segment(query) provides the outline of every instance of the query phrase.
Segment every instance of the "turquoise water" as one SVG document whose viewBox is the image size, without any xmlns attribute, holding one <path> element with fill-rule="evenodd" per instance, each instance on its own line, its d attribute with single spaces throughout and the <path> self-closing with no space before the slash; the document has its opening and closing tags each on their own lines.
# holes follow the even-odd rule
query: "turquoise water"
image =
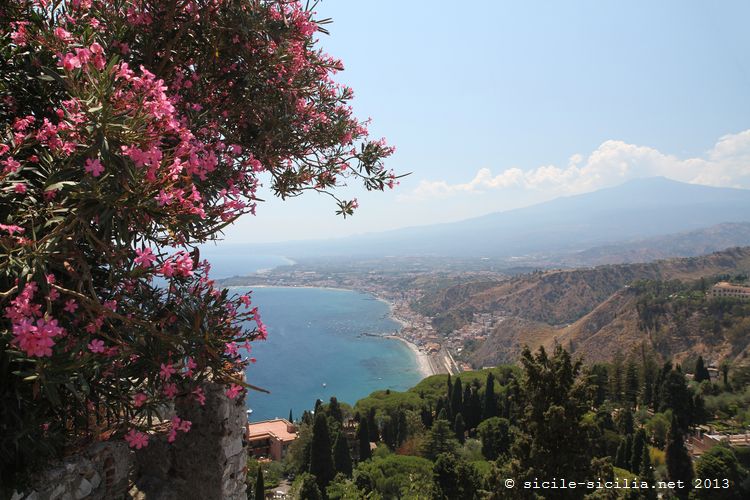
<svg viewBox="0 0 750 500">
<path fill-rule="evenodd" d="M 296 419 L 306 409 L 312 409 L 317 398 L 326 401 L 332 396 L 350 404 L 378 389 L 404 390 L 416 384 L 421 378 L 413 353 L 398 340 L 367 337 L 361 333 L 383 334 L 395 332 L 399 326 L 390 318 L 388 305 L 369 295 L 350 291 L 313 288 L 255 288 L 252 293 L 253 303 L 259 306 L 262 318 L 268 329 L 268 340 L 253 343 L 252 356 L 258 360 L 246 370 L 248 383 L 270 390 L 271 395 L 250 391 L 247 399 L 248 405 L 253 411 L 251 420 L 256 421 L 277 417 L 287 417 L 291 408 Z M 248 289 L 234 289 L 238 292 Z"/>
</svg>

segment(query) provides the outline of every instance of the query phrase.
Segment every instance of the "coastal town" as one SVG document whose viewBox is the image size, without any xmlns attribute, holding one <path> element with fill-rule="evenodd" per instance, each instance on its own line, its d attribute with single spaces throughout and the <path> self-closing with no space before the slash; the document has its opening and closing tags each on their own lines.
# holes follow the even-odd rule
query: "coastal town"
<svg viewBox="0 0 750 500">
<path fill-rule="evenodd" d="M 235 277 L 219 280 L 223 286 L 249 286 L 254 287 L 277 286 L 343 289 L 367 293 L 389 305 L 391 317 L 401 328 L 389 334 L 379 336 L 400 340 L 414 353 L 419 370 L 424 377 L 444 373 L 455 374 L 476 368 L 460 358 L 466 342 L 483 342 L 494 325 L 502 318 L 499 314 L 480 313 L 468 324 L 456 330 L 449 336 L 442 335 L 433 327 L 431 318 L 415 310 L 413 304 L 419 300 L 424 292 L 421 288 L 400 286 L 406 279 L 429 276 L 430 280 L 476 279 L 481 278 L 502 279 L 503 275 L 490 271 L 462 272 L 458 270 L 450 272 L 438 272 L 421 269 L 393 273 L 356 268 L 330 268 L 318 265 L 295 265 L 284 266 L 242 277 Z"/>
</svg>

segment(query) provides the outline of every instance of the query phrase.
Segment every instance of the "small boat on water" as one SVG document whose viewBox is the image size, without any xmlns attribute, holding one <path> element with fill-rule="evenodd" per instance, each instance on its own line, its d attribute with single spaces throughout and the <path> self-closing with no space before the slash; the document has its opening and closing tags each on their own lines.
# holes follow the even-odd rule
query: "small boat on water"
<svg viewBox="0 0 750 500">
<path fill-rule="evenodd" d="M 324 388 L 327 387 L 327 383 L 323 382 L 325 383 L 322 383 L 322 385 Z"/>
</svg>

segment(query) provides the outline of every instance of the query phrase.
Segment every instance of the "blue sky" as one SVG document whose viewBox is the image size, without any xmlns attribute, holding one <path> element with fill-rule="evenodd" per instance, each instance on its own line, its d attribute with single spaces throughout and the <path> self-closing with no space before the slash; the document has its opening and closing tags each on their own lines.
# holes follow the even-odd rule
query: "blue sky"
<svg viewBox="0 0 750 500">
<path fill-rule="evenodd" d="M 331 17 L 330 36 L 321 35 L 323 49 L 344 61 L 346 69 L 337 78 L 355 89 L 354 109 L 360 118 L 373 117 L 372 135 L 386 137 L 398 150 L 388 165 L 398 172 L 412 172 L 394 192 L 369 194 L 353 186 L 341 194 L 359 199 L 361 208 L 353 218 L 339 219 L 329 198 L 313 194 L 284 202 L 270 199 L 259 206 L 257 217 L 247 216 L 227 230 L 226 241 L 237 243 L 333 237 L 400 227 L 451 221 L 614 185 L 635 177 L 661 175 L 688 182 L 750 188 L 750 29 L 750 2 L 650 1 L 480 1 L 470 2 L 382 0 L 375 1 L 323 0 L 316 9 L 320 18 Z"/>
</svg>

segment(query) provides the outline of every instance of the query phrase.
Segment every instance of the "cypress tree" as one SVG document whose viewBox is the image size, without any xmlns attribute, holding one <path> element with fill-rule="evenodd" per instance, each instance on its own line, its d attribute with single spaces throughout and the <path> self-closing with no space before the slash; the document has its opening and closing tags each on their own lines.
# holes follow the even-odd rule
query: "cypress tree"
<svg viewBox="0 0 750 500">
<path fill-rule="evenodd" d="M 668 409 L 672 410 L 674 416 L 676 416 L 682 433 L 688 429 L 693 417 L 693 401 L 692 392 L 688 386 L 684 375 L 679 369 L 672 369 L 664 375 L 660 389 L 660 394 L 659 398 L 660 402 L 659 411 L 663 412 Z"/>
<path fill-rule="evenodd" d="M 459 413 L 463 413 L 463 402 L 462 398 L 463 394 L 463 389 L 460 377 L 456 377 L 455 381 L 453 385 L 453 392 L 451 396 L 451 403 L 450 405 L 451 409 L 451 413 L 453 420 Z"/>
<path fill-rule="evenodd" d="M 497 416 L 497 405 L 496 396 L 494 392 L 494 384 L 495 378 L 491 371 L 487 376 L 485 387 L 484 401 L 482 413 L 482 421 L 492 417 Z"/>
<path fill-rule="evenodd" d="M 398 412 L 397 421 L 397 438 L 396 440 L 397 446 L 401 446 L 408 438 L 408 425 L 405 411 L 401 408 Z"/>
<path fill-rule="evenodd" d="M 592 385 L 595 389 L 593 402 L 595 406 L 601 405 L 607 397 L 608 391 L 609 379 L 607 366 L 598 363 L 591 366 L 590 371 Z"/>
<path fill-rule="evenodd" d="M 348 444 L 346 437 L 344 436 L 342 432 L 338 432 L 334 445 L 333 456 L 335 472 L 344 474 L 348 477 L 351 477 L 352 473 L 352 462 Z"/>
<path fill-rule="evenodd" d="M 626 406 L 626 408 L 620 411 L 618 422 L 618 429 L 620 433 L 625 435 L 633 433 L 634 429 L 634 421 L 632 412 L 630 408 Z"/>
<path fill-rule="evenodd" d="M 635 406 L 637 402 L 640 385 L 639 382 L 637 367 L 636 363 L 631 359 L 627 364 L 625 378 L 625 394 L 626 400 L 631 406 Z"/>
<path fill-rule="evenodd" d="M 615 466 L 621 468 L 627 468 L 626 463 L 627 463 L 626 456 L 626 439 L 622 438 L 620 442 L 617 449 L 615 457 Z"/>
<path fill-rule="evenodd" d="M 684 499 L 688 498 L 689 492 L 692 487 L 693 473 L 692 462 L 684 442 L 684 437 L 680 426 L 675 416 L 673 415 L 670 429 L 668 433 L 665 454 L 668 476 L 671 481 L 683 481 L 685 488 L 674 490 L 679 498 Z"/>
<path fill-rule="evenodd" d="M 329 432 L 327 417 L 322 411 L 321 413 L 316 413 L 311 442 L 310 459 L 310 468 L 309 472 L 315 476 L 319 487 L 320 491 L 325 491 L 327 486 L 334 477 L 335 473 L 332 455 L 332 445 Z"/>
<path fill-rule="evenodd" d="M 328 415 L 334 420 L 340 423 L 344 422 L 343 421 L 343 415 L 339 404 L 336 397 L 331 397 L 329 402 L 328 409 Z"/>
<path fill-rule="evenodd" d="M 702 356 L 699 356 L 696 364 L 694 376 L 694 380 L 699 383 L 705 380 L 710 380 L 710 375 L 704 363 Z"/>
<path fill-rule="evenodd" d="M 630 460 L 632 456 L 633 436 L 632 434 L 628 434 L 626 438 L 625 444 L 624 457 L 624 461 L 623 468 L 628 469 L 626 470 L 631 470 L 631 465 Z"/>
<path fill-rule="evenodd" d="M 372 442 L 376 442 L 380 439 L 378 426 L 375 420 L 375 412 L 376 414 L 375 408 L 371 408 L 368 412 L 367 419 L 369 434 L 369 440 Z"/>
<path fill-rule="evenodd" d="M 645 446 L 647 449 L 645 432 L 641 427 L 635 434 L 633 441 L 633 443 L 630 464 L 630 469 L 632 472 L 637 474 L 640 470 L 642 454 Z"/>
<path fill-rule="evenodd" d="M 482 403 L 480 394 L 479 387 L 472 387 L 471 409 L 471 413 L 473 418 L 472 423 L 472 427 L 475 428 L 481 423 L 482 419 Z"/>
<path fill-rule="evenodd" d="M 292 423 L 294 422 L 293 418 L 292 409 L 289 410 L 289 415 L 288 420 L 291 424 Z"/>
<path fill-rule="evenodd" d="M 610 372 L 610 395 L 612 400 L 618 402 L 622 400 L 622 396 L 623 360 L 622 353 L 618 350 L 614 355 L 612 366 L 612 370 Z"/>
<path fill-rule="evenodd" d="M 442 408 L 438 414 L 436 418 L 436 420 L 443 420 L 448 421 L 448 414 L 446 410 L 446 408 Z"/>
<path fill-rule="evenodd" d="M 262 467 L 258 466 L 258 472 L 255 487 L 255 500 L 265 500 L 265 493 L 264 480 L 262 471 Z"/>
<path fill-rule="evenodd" d="M 726 390 L 730 389 L 730 385 L 728 379 L 728 375 L 730 368 L 729 362 L 725 360 L 721 363 L 720 367 L 722 374 L 723 382 L 725 390 Z"/>
<path fill-rule="evenodd" d="M 642 395 L 642 401 L 643 405 L 647 407 L 651 407 L 653 402 L 653 380 L 649 374 L 644 374 L 644 383 Z"/>
<path fill-rule="evenodd" d="M 649 448 L 647 444 L 643 448 L 640 463 L 639 477 L 640 481 L 645 481 L 649 486 L 649 487 L 641 490 L 641 491 L 646 500 L 655 500 L 657 497 L 656 491 L 650 486 L 655 485 L 656 481 L 650 458 Z"/>
<path fill-rule="evenodd" d="M 444 409 L 445 405 L 444 398 L 440 397 L 436 402 L 435 413 L 434 413 L 436 418 L 440 418 L 438 417 Z"/>
<path fill-rule="evenodd" d="M 362 419 L 359 426 L 358 430 L 359 454 L 359 461 L 361 462 L 367 460 L 371 457 L 370 442 L 369 436 L 368 421 L 367 419 Z"/>
<path fill-rule="evenodd" d="M 431 407 L 424 407 L 423 405 L 421 410 L 420 415 L 421 420 L 426 429 L 430 429 L 433 421 L 433 417 Z"/>
<path fill-rule="evenodd" d="M 471 384 L 467 383 L 464 387 L 462 398 L 462 412 L 466 421 L 468 427 L 468 413 L 470 412 L 469 408 L 471 397 Z"/>
<path fill-rule="evenodd" d="M 396 440 L 394 424 L 395 422 L 391 416 L 386 416 L 382 421 L 382 440 L 390 449 L 394 449 Z"/>
<path fill-rule="evenodd" d="M 462 414 L 458 413 L 456 416 L 454 424 L 454 431 L 459 442 L 459 443 L 463 444 L 465 441 L 465 423 Z"/>
</svg>

